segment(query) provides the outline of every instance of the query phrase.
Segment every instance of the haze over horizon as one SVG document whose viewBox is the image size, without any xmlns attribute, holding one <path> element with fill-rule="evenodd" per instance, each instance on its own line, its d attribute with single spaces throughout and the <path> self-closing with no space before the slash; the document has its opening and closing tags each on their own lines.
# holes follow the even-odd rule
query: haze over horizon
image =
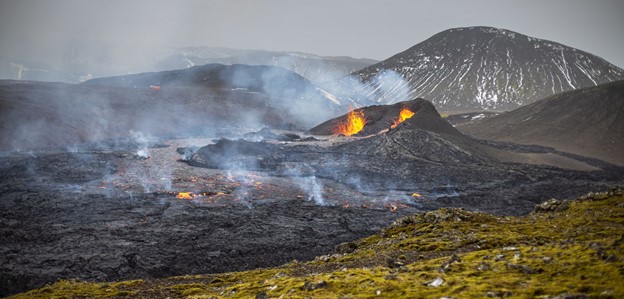
<svg viewBox="0 0 624 299">
<path fill-rule="evenodd" d="M 107 1 L 99 0 L 91 1 L 69 0 L 52 1 L 36 0 L 5 0 L 0 3 L 0 56 L 48 62 L 60 60 L 70 49 L 90 46 L 107 55 L 122 59 L 129 59 L 154 48 L 200 46 L 303 52 L 326 56 L 345 56 L 383 60 L 412 46 L 446 29 L 473 26 L 489 26 L 507 29 L 531 36 L 554 41 L 597 55 L 619 67 L 624 67 L 624 17 L 624 2 L 615 0 L 589 1 L 574 0 L 528 1 L 505 2 L 488 0 L 462 1 L 339 1 L 292 1 L 282 0 L 260 1 L 205 1 L 191 0 L 175 1 L 119 0 Z"/>
</svg>

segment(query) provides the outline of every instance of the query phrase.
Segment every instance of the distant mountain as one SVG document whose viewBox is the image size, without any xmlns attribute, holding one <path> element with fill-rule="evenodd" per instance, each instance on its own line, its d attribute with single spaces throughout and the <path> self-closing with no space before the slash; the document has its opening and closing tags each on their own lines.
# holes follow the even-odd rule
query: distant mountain
<svg viewBox="0 0 624 299">
<path fill-rule="evenodd" d="M 267 66 L 209 64 L 180 70 L 166 71 L 93 79 L 82 83 L 88 85 L 100 85 L 146 89 L 152 86 L 159 86 L 164 91 L 169 89 L 184 88 L 204 89 L 208 92 L 215 94 L 221 93 L 222 101 L 228 102 L 231 91 L 242 91 L 270 98 L 263 101 L 263 105 L 285 111 L 296 119 L 297 125 L 310 126 L 318 123 L 341 112 L 343 108 L 330 96 L 320 90 L 308 80 L 293 72 L 280 67 Z"/>
<path fill-rule="evenodd" d="M 559 150 L 596 158 L 619 165 L 624 166 L 624 81 L 619 81 L 554 95 L 515 110 L 479 120 L 458 125 L 459 130 L 479 138 L 527 144 L 536 144 L 553 147 Z"/>
<path fill-rule="evenodd" d="M 51 82 L 0 80 L 0 134 L 4 137 L 0 142 L 0 149 L 29 149 L 47 147 L 68 147 L 78 143 L 128 138 L 132 131 L 158 137 L 207 135 L 212 136 L 226 132 L 228 137 L 235 137 L 249 130 L 257 130 L 264 127 L 295 129 L 308 128 L 338 114 L 342 108 L 326 96 L 306 79 L 290 71 L 279 67 L 211 64 L 182 70 L 160 72 L 94 79 L 80 84 L 71 84 Z"/>
<path fill-rule="evenodd" d="M 133 138 L 133 132 L 155 137 L 212 136 L 221 132 L 228 132 L 229 136 L 251 129 L 256 129 L 264 127 L 302 126 L 297 118 L 292 116 L 288 107 L 273 107 L 269 105 L 273 99 L 265 93 L 246 90 L 214 90 L 199 88 L 171 87 L 159 91 L 146 88 L 131 88 L 90 84 L 72 84 L 47 82 L 0 80 L 0 134 L 4 137 L 0 141 L 0 150 L 26 150 L 50 147 L 70 148 L 85 142 L 106 142 Z M 112 144 L 104 143 L 103 147 L 108 148 Z"/>
<path fill-rule="evenodd" d="M 14 60 L 7 58 L 0 57 L 0 78 L 4 79 L 38 81 L 55 81 L 77 83 L 91 78 L 85 73 L 77 73 L 64 70 L 45 64 L 37 62 L 22 60 Z"/>
<path fill-rule="evenodd" d="M 375 103 L 389 104 L 417 97 L 421 97 L 432 101 L 440 111 L 463 112 L 490 110 L 510 110 L 556 93 L 624 79 L 624 71 L 599 57 L 558 43 L 526 36 L 512 31 L 488 27 L 469 27 L 452 29 L 441 32 L 410 48 L 383 61 L 365 68 L 352 74 L 361 82 L 353 82 L 352 78 L 343 78 L 342 85 L 350 86 L 355 92 L 343 98 L 345 102 L 353 101 L 363 106 Z"/>
<path fill-rule="evenodd" d="M 191 47 L 187 48 L 180 48 L 171 50 L 172 54 L 153 66 L 154 70 L 165 70 L 180 69 L 200 65 L 215 63 L 230 65 L 234 64 L 263 65 L 278 66 L 292 71 L 312 81 L 322 82 L 335 79 L 378 62 L 378 61 L 370 59 L 359 59 L 343 56 L 320 56 L 312 54 L 295 52 L 286 52 L 259 50 L 247 50 L 220 48 L 203 47 Z"/>
<path fill-rule="evenodd" d="M 67 51 L 60 60 L 43 62 L 26 60 L 9 57 L 0 57 L 0 79 L 47 81 L 71 83 L 82 82 L 89 79 L 121 75 L 182 69 L 214 63 L 229 65 L 238 64 L 279 66 L 292 71 L 310 80 L 317 82 L 333 80 L 378 62 L 376 60 L 345 57 L 320 56 L 308 53 L 204 47 L 166 48 L 160 48 L 145 52 L 137 52 L 117 53 L 105 47 L 89 46 L 68 47 Z"/>
<path fill-rule="evenodd" d="M 343 108 L 331 98 L 327 96 L 307 79 L 293 72 L 280 67 L 260 65 L 244 65 L 240 64 L 226 65 L 215 63 L 178 70 L 147 73 L 93 79 L 82 83 L 89 85 L 99 85 L 147 89 L 154 85 L 164 89 L 181 87 L 188 88 L 198 88 L 211 89 L 215 91 L 241 90 L 258 93 L 265 94 L 273 98 L 272 102 L 266 104 L 274 107 L 284 108 L 292 111 L 296 110 L 303 120 L 312 118 L 316 121 L 325 120 L 319 117 L 334 115 L 334 112 L 341 112 Z"/>
</svg>

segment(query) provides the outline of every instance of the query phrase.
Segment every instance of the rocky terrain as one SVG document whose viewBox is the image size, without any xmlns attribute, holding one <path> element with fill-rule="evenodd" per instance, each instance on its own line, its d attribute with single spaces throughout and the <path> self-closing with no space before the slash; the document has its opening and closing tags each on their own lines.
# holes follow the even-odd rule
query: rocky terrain
<svg viewBox="0 0 624 299">
<path fill-rule="evenodd" d="M 624 79 L 623 70 L 592 54 L 554 42 L 531 37 L 507 30 L 489 27 L 468 27 L 445 30 L 414 46 L 385 60 L 353 73 L 351 77 L 344 78 L 340 84 L 347 86 L 339 89 L 345 96 L 341 99 L 346 103 L 356 102 L 362 106 L 377 104 L 391 104 L 417 97 L 429 99 L 440 110 L 446 112 L 470 112 L 488 110 L 511 110 L 557 93 Z"/>
<path fill-rule="evenodd" d="M 243 270 L 280 265 L 294 259 L 305 261 L 331 252 L 338 244 L 373 234 L 401 216 L 446 207 L 461 207 L 471 211 L 484 211 L 500 215 L 521 215 L 530 212 L 534 205 L 552 197 L 569 198 L 591 191 L 607 190 L 622 185 L 623 169 L 605 162 L 537 146 L 526 146 L 478 140 L 464 135 L 442 119 L 429 101 L 417 99 L 392 106 L 364 108 L 361 113 L 371 116 L 366 125 L 375 128 L 365 136 L 307 136 L 299 132 L 262 130 L 247 134 L 229 133 L 234 139 L 121 139 L 98 143 L 86 143 L 69 151 L 54 150 L 22 152 L 3 152 L 0 161 L 0 294 L 7 295 L 42 286 L 60 279 L 76 278 L 88 281 L 109 281 Z M 413 109 L 413 115 L 392 127 L 377 131 L 397 116 L 402 107 Z M 98 85 L 84 84 L 80 88 L 94 88 Z"/>
<path fill-rule="evenodd" d="M 535 144 L 552 147 L 562 151 L 600 159 L 617 165 L 624 166 L 624 123 L 624 81 L 615 82 L 554 95 L 512 111 L 494 116 L 463 123 L 457 126 L 460 130 L 477 138 L 526 144 Z"/>
<path fill-rule="evenodd" d="M 462 298 L 486 297 L 491 298 L 518 297 L 567 298 L 616 298 L 624 296 L 622 267 L 624 255 L 621 227 L 624 223 L 624 197 L 621 191 L 587 195 L 572 201 L 552 199 L 535 207 L 534 213 L 520 217 L 504 217 L 456 209 L 443 209 L 402 218 L 373 236 L 337 246 L 334 254 L 323 255 L 310 262 L 293 262 L 274 268 L 220 274 L 179 276 L 163 279 L 146 279 L 109 283 L 90 283 L 76 280 L 62 281 L 12 298 L 87 297 L 122 296 L 148 298 L 186 298 L 190 297 L 223 298 L 302 298 L 306 297 L 383 298 L 445 297 Z"/>
</svg>

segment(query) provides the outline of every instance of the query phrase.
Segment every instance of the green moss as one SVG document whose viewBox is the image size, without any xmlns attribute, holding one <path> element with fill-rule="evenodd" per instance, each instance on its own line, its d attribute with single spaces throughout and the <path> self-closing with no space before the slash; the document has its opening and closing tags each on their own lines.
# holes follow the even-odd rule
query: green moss
<svg viewBox="0 0 624 299">
<path fill-rule="evenodd" d="M 164 289 L 169 289 L 182 296 L 185 296 L 201 294 L 206 292 L 208 288 L 207 285 L 199 283 L 192 283 L 188 284 L 176 284 L 166 288 Z"/>
<path fill-rule="evenodd" d="M 16 295 L 9 298 L 77 298 L 82 297 L 91 298 L 96 297 L 96 298 L 119 297 L 130 297 L 138 295 L 135 291 L 122 289 L 126 287 L 136 287 L 140 284 L 135 281 L 131 281 L 111 284 L 103 283 L 105 284 L 91 283 L 72 280 L 62 280 L 51 285 L 32 291 Z"/>
<path fill-rule="evenodd" d="M 591 297 L 624 297 L 624 248 L 624 197 L 620 192 L 587 196 L 571 202 L 567 209 L 560 212 L 535 213 L 522 217 L 501 217 L 455 209 L 444 209 L 410 216 L 399 220 L 378 234 L 353 242 L 356 251 L 306 263 L 295 262 L 276 268 L 212 275 L 185 276 L 166 279 L 106 284 L 96 284 L 73 281 L 65 281 L 20 295 L 15 298 L 51 298 L 126 296 L 150 297 L 231 298 L 253 298 L 260 293 L 265 293 L 271 297 L 302 298 L 334 298 L 343 296 L 353 298 L 430 298 L 449 297 L 460 298 L 493 297 L 547 298 L 563 294 L 581 295 Z M 444 281 L 438 286 L 431 286 L 435 282 Z"/>
</svg>

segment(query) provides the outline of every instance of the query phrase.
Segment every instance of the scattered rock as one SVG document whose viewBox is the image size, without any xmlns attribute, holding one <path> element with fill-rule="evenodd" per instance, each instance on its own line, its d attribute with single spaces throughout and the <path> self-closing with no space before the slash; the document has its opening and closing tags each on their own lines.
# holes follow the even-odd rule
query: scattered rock
<svg viewBox="0 0 624 299">
<path fill-rule="evenodd" d="M 534 211 L 534 212 L 538 213 L 559 212 L 563 211 L 569 208 L 569 201 L 565 201 L 552 198 L 542 203 L 535 206 Z"/>
<path fill-rule="evenodd" d="M 449 268 L 453 263 L 461 261 L 459 257 L 455 254 L 453 254 L 453 255 L 450 259 L 443 263 L 439 269 L 440 272 L 445 273 L 449 270 Z"/>
<path fill-rule="evenodd" d="M 343 254 L 351 253 L 355 251 L 357 248 L 357 244 L 354 242 L 346 242 L 338 245 L 335 248 L 336 253 Z"/>
<path fill-rule="evenodd" d="M 442 278 L 438 277 L 433 280 L 426 283 L 424 284 L 427 286 L 434 287 L 438 287 L 442 285 L 445 281 Z"/>
<path fill-rule="evenodd" d="M 491 265 L 488 263 L 481 263 L 477 266 L 477 270 L 480 271 L 487 271 L 491 269 Z"/>
<path fill-rule="evenodd" d="M 255 298 L 258 299 L 269 299 L 269 297 L 267 293 L 265 292 L 260 292 L 256 294 Z"/>
<path fill-rule="evenodd" d="M 392 268 L 399 268 L 404 266 L 404 263 L 401 262 L 393 258 L 389 257 L 386 259 L 387 267 Z"/>
<path fill-rule="evenodd" d="M 554 260 L 553 259 L 552 257 L 544 256 L 546 257 L 542 257 L 542 261 L 544 261 L 544 263 L 550 263 Z"/>
<path fill-rule="evenodd" d="M 513 246 L 509 246 L 507 247 L 503 247 L 502 250 L 505 251 L 511 251 L 518 250 L 518 247 Z"/>
<path fill-rule="evenodd" d="M 331 256 L 329 255 L 323 255 L 315 257 L 315 260 L 318 261 L 326 262 L 330 260 Z"/>
<path fill-rule="evenodd" d="M 303 290 L 307 291 L 311 291 L 317 289 L 323 288 L 327 286 L 328 285 L 326 281 L 322 280 L 321 281 L 315 282 L 306 281 L 304 284 L 303 289 Z"/>
<path fill-rule="evenodd" d="M 505 255 L 501 254 L 497 254 L 496 256 L 495 254 L 494 261 L 500 261 L 504 259 L 505 259 Z"/>
</svg>

